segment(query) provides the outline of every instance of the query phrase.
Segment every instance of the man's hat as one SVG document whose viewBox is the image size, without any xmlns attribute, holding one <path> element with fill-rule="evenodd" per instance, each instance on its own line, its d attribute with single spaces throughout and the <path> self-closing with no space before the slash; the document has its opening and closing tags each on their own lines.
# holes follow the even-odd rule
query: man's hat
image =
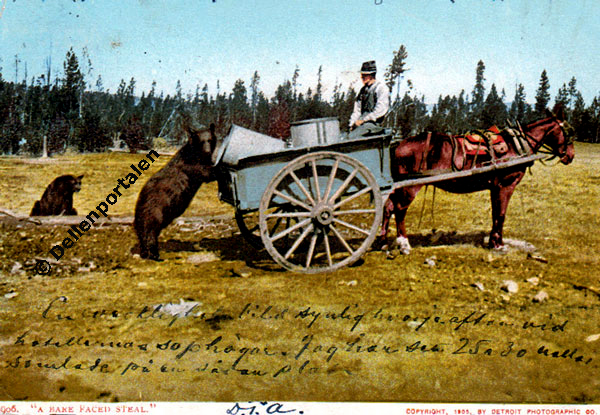
<svg viewBox="0 0 600 415">
<path fill-rule="evenodd" d="M 362 64 L 361 70 L 361 74 L 372 74 L 376 73 L 377 69 L 376 68 L 376 62 L 374 61 L 367 61 Z"/>
</svg>

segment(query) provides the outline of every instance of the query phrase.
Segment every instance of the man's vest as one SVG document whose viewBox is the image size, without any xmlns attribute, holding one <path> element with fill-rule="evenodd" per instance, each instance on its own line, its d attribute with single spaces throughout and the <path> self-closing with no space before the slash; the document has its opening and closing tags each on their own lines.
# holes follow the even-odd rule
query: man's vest
<svg viewBox="0 0 600 415">
<path fill-rule="evenodd" d="M 368 113 L 373 112 L 376 106 L 377 102 L 377 98 L 376 89 L 378 83 L 376 80 L 372 85 L 368 86 L 366 85 L 362 87 L 359 93 L 357 98 L 361 103 L 361 115 Z M 376 123 L 378 124 L 382 123 L 384 119 L 383 115 L 382 117 L 377 118 Z"/>
</svg>

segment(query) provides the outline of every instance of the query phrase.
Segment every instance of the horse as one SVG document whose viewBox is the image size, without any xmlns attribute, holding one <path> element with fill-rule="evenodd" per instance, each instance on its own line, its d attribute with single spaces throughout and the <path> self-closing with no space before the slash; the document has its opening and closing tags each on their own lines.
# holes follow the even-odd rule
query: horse
<svg viewBox="0 0 600 415">
<path fill-rule="evenodd" d="M 572 127 L 566 122 L 563 106 L 558 105 L 551 111 L 546 110 L 547 117 L 518 129 L 520 138 L 509 140 L 506 133 L 502 132 L 506 144 L 505 153 L 499 156 L 495 155 L 492 149 L 485 155 L 469 155 L 459 139 L 465 136 L 452 136 L 435 132 L 425 132 L 400 142 L 392 155 L 392 173 L 396 179 L 428 171 L 466 170 L 494 162 L 500 163 L 510 157 L 516 157 L 523 154 L 523 149 L 518 147 L 529 147 L 530 155 L 546 148 L 566 166 L 574 159 L 574 149 L 572 137 Z M 524 176 L 529 163 L 499 169 L 466 177 L 433 183 L 434 186 L 448 192 L 462 194 L 485 190 L 490 190 L 493 223 L 489 238 L 488 247 L 492 249 L 503 249 L 503 227 L 508 204 L 516 187 Z M 385 204 L 381 230 L 376 243 L 379 247 L 387 245 L 387 235 L 390 219 L 393 213 L 396 219 L 397 233 L 395 244 L 403 254 L 409 254 L 411 249 L 407 236 L 405 224 L 405 216 L 410 205 L 423 185 L 414 185 L 395 189 L 388 198 Z"/>
</svg>

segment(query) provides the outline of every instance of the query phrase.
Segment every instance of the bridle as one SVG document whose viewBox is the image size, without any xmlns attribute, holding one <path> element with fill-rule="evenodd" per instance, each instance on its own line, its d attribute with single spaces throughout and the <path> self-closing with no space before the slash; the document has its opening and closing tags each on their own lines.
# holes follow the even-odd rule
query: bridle
<svg viewBox="0 0 600 415">
<path fill-rule="evenodd" d="M 534 142 L 541 143 L 540 147 L 537 150 L 537 152 L 548 155 L 549 157 L 539 161 L 544 164 L 558 157 L 561 161 L 566 155 L 568 146 L 572 144 L 574 140 L 574 128 L 565 120 L 561 121 L 554 113 L 550 113 L 553 122 L 556 122 L 561 129 L 564 138 L 564 142 L 560 146 L 555 149 L 546 143 L 545 139 L 549 132 L 545 132 L 544 136 L 538 141 L 533 138 L 527 131 L 523 131 L 527 137 Z"/>
</svg>

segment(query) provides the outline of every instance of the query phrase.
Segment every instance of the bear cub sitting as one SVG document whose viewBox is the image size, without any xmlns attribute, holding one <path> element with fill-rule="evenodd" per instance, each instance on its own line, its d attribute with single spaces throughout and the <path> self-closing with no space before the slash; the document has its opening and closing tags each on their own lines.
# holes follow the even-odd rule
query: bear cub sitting
<svg viewBox="0 0 600 415">
<path fill-rule="evenodd" d="M 83 175 L 76 177 L 72 175 L 64 175 L 54 179 L 45 190 L 41 199 L 35 202 L 30 214 L 30 216 L 74 215 L 78 215 L 76 211 L 73 207 L 73 194 L 80 191 Z"/>
</svg>

